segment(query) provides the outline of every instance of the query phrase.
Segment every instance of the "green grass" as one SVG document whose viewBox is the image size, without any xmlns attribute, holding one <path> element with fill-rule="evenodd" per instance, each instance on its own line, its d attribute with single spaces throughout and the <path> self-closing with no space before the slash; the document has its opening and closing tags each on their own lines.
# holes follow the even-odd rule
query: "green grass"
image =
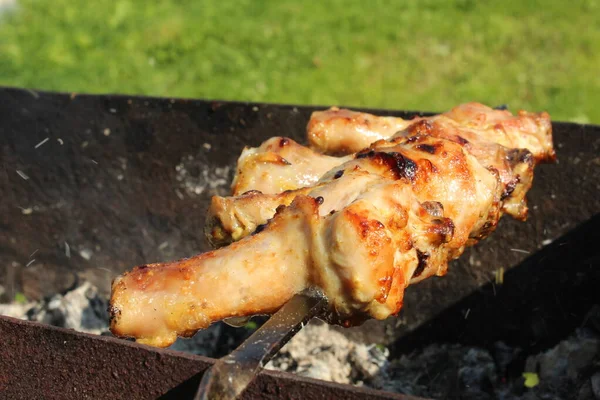
<svg viewBox="0 0 600 400">
<path fill-rule="evenodd" d="M 464 0 L 446 1 L 409 0 L 396 2 L 345 0 L 316 1 L 286 0 L 190 1 L 180 0 L 128 1 L 52 0 L 18 0 L 18 6 L 0 16 L 0 84 L 40 89 L 95 93 L 118 93 L 309 104 L 334 104 L 402 109 L 444 110 L 460 102 L 476 100 L 493 105 L 508 103 L 512 109 L 548 110 L 555 120 L 600 123 L 600 1 L 592 0 L 523 2 L 519 0 L 489 1 Z"/>
</svg>

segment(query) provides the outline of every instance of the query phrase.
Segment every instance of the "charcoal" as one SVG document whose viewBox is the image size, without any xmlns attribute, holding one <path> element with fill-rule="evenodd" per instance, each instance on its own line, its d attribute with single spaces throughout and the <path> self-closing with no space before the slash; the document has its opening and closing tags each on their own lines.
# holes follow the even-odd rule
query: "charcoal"
<svg viewBox="0 0 600 400">
<path fill-rule="evenodd" d="M 600 400 L 600 370 L 594 374 L 590 379 L 590 384 L 592 392 L 596 400 Z"/>
<path fill-rule="evenodd" d="M 574 335 L 563 341 L 553 348 L 543 353 L 532 356 L 528 363 L 536 365 L 539 371 L 540 380 L 545 381 L 545 380 L 552 381 L 566 376 L 571 380 L 576 380 L 579 374 L 585 367 L 589 366 L 597 355 L 599 350 L 600 338 L 595 338 L 585 337 L 579 329 Z"/>
<path fill-rule="evenodd" d="M 524 357 L 522 349 L 497 341 L 490 349 L 457 344 L 433 344 L 392 360 L 386 346 L 365 343 L 348 337 L 330 325 L 314 320 L 302 330 L 276 355 L 266 368 L 290 372 L 307 377 L 347 384 L 361 385 L 392 392 L 435 398 L 524 400 L 557 399 L 600 399 L 600 337 L 595 325 L 598 307 L 594 307 L 588 314 L 583 323 L 572 335 L 546 351 L 531 355 L 521 364 L 517 361 Z M 31 320 L 91 333 L 110 335 L 108 328 L 107 301 L 90 282 L 84 282 L 63 294 L 56 294 L 37 302 L 14 302 L 10 304 L 0 304 L 0 314 Z M 171 349 L 211 357 L 220 357 L 229 352 L 252 332 L 250 328 L 234 328 L 218 323 L 188 339 L 179 339 Z M 538 373 L 539 384 L 532 388 L 526 387 L 522 372 Z M 513 373 L 507 374 L 509 368 Z"/>
<path fill-rule="evenodd" d="M 191 338 L 178 338 L 174 345 L 170 349 L 209 357 L 213 357 L 217 350 L 218 339 L 221 335 L 222 331 L 222 324 L 214 324 L 204 330 L 199 331 L 198 333 Z"/>
<path fill-rule="evenodd" d="M 584 319 L 584 326 L 594 330 L 598 334 L 600 334 L 600 305 L 595 305 L 586 315 Z"/>
</svg>

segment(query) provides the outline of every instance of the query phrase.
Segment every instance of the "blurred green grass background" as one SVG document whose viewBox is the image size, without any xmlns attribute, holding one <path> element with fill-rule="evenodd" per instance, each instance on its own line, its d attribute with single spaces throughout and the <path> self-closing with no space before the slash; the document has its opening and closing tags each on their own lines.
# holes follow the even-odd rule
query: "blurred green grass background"
<svg viewBox="0 0 600 400">
<path fill-rule="evenodd" d="M 233 1 L 139 0 L 98 1 L 87 0 L 18 0 L 0 11 L 0 85 L 73 92 L 135 94 L 303 104 L 338 105 L 440 111 L 464 101 L 479 101 L 492 105 L 507 103 L 512 109 L 548 110 L 555 120 L 600 123 L 600 4 L 599 0 L 493 1 L 460 0 L 446 1 L 409 0 L 396 2 L 384 1 L 335 0 L 319 1 L 283 0 L 276 1 L 244 0 Z"/>
</svg>

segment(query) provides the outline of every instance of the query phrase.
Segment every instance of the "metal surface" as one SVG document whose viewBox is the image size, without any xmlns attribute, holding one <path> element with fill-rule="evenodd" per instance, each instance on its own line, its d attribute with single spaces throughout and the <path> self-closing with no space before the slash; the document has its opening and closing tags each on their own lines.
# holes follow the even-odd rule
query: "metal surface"
<svg viewBox="0 0 600 400">
<path fill-rule="evenodd" d="M 204 375 L 201 381 L 198 392 L 195 398 L 199 400 L 232 400 L 237 398 L 247 387 L 260 371 L 279 350 L 290 339 L 313 317 L 321 312 L 327 301 L 321 296 L 314 296 L 304 294 L 297 294 L 235 350 L 228 355 L 218 360 Z"/>
<path fill-rule="evenodd" d="M 399 340 L 392 346 L 391 351 L 396 357 L 419 349 L 432 343 L 457 343 L 491 349 L 500 341 L 514 348 L 520 348 L 523 364 L 528 355 L 538 353 L 552 347 L 569 335 L 581 325 L 590 309 L 596 305 L 600 305 L 600 248 L 598 242 L 600 227 L 600 209 L 598 214 L 560 238 L 531 255 L 523 262 L 504 274 L 502 282 L 493 281 L 448 308 L 442 313 Z M 524 368 L 516 368 L 519 375 Z"/>
<path fill-rule="evenodd" d="M 75 277 L 87 279 L 107 293 L 112 277 L 136 265 L 186 257 L 208 249 L 202 234 L 206 207 L 212 193 L 228 193 L 234 164 L 244 145 L 256 146 L 272 135 L 284 135 L 303 142 L 306 124 L 312 111 L 324 107 L 300 107 L 265 104 L 111 96 L 96 96 L 44 93 L 0 88 L 0 194 L 0 282 L 9 294 L 19 290 L 32 299 L 62 291 L 72 284 Z M 383 322 L 369 321 L 362 327 L 344 330 L 345 334 L 370 343 L 391 343 L 430 319 L 489 281 L 496 269 L 517 266 L 546 242 L 568 232 L 600 211 L 599 183 L 600 167 L 600 127 L 557 122 L 553 124 L 559 163 L 537 167 L 533 187 L 528 196 L 531 207 L 528 221 L 524 223 L 504 217 L 495 233 L 451 264 L 448 275 L 442 279 L 430 279 L 407 289 L 400 318 Z M 411 112 L 375 110 L 382 115 L 411 116 Z M 23 179 L 17 171 L 24 173 L 29 179 Z"/>
<path fill-rule="evenodd" d="M 207 249 L 201 235 L 208 198 L 215 193 L 227 193 L 236 159 L 244 145 L 256 145 L 272 135 L 283 135 L 302 141 L 306 123 L 314 107 L 107 96 L 79 96 L 0 88 L 0 264 L 6 272 L 0 280 L 9 295 L 17 289 L 34 298 L 66 289 L 75 279 L 86 278 L 107 291 L 111 277 L 134 265 L 184 257 Z M 449 274 L 442 279 L 430 279 L 407 290 L 402 317 L 343 331 L 371 343 L 392 343 L 399 354 L 435 341 L 453 341 L 488 345 L 490 340 L 505 339 L 532 349 L 545 347 L 581 321 L 586 306 L 597 301 L 598 255 L 594 246 L 600 209 L 600 126 L 553 123 L 559 163 L 537 168 L 534 185 L 528 196 L 531 205 L 529 221 L 523 223 L 504 218 L 495 233 L 451 265 Z M 0 398 L 80 399 L 85 398 L 193 398 L 201 376 L 213 360 L 160 350 L 110 338 L 100 338 L 0 317 Z M 375 399 L 407 397 L 315 381 L 272 372 L 262 372 L 243 394 L 244 398 L 371 398 Z M 498 268 L 507 269 L 503 286 L 488 284 Z M 415 113 L 374 111 L 378 114 L 408 116 Z"/>
<path fill-rule="evenodd" d="M 157 349 L 114 338 L 95 336 L 0 316 L 0 399 L 80 400 L 85 399 L 193 399 L 202 373 L 215 361 L 210 359 L 167 350 Z M 242 399 L 290 399 L 409 400 L 413 397 L 324 382 L 271 371 L 263 371 L 242 395 Z"/>
</svg>

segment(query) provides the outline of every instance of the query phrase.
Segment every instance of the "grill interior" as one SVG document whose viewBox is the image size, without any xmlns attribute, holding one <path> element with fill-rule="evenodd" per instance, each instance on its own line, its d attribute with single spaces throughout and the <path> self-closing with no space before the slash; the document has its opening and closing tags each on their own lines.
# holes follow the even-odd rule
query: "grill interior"
<svg viewBox="0 0 600 400">
<path fill-rule="evenodd" d="M 237 157 L 245 144 L 254 146 L 274 135 L 288 136 L 302 143 L 305 126 L 312 111 L 323 108 L 192 100 L 40 93 L 6 88 L 0 90 L 0 126 L 2 170 L 0 174 L 0 219 L 0 264 L 6 267 L 0 278 L 5 302 L 22 293 L 29 299 L 40 299 L 66 291 L 84 280 L 92 283 L 106 296 L 111 278 L 135 265 L 189 256 L 208 249 L 203 236 L 204 213 L 211 195 L 228 193 Z M 489 348 L 499 341 L 523 350 L 505 373 L 521 373 L 526 356 L 550 348 L 579 327 L 592 307 L 599 303 L 595 288 L 600 287 L 599 251 L 594 239 L 599 226 L 600 127 L 557 122 L 553 126 L 559 163 L 539 166 L 530 195 L 530 216 L 526 224 L 504 218 L 494 234 L 452 264 L 447 278 L 429 280 L 408 289 L 401 316 L 384 322 L 370 321 L 363 326 L 342 331 L 352 339 L 388 345 L 393 358 L 403 356 L 434 343 L 458 343 Z M 138 390 L 139 398 L 152 394 L 187 393 L 209 361 L 167 352 L 145 350 L 136 345 L 105 339 L 99 344 L 86 336 L 81 348 L 65 350 L 61 363 L 75 367 L 82 363 L 92 369 L 104 365 L 105 380 L 84 382 L 94 374 L 86 372 L 73 388 L 105 385 L 114 376 L 116 390 L 127 390 L 127 383 L 147 388 L 149 379 L 111 368 L 113 358 L 127 365 L 127 359 L 118 356 L 117 343 L 156 362 L 157 374 L 173 367 L 162 359 L 196 366 L 171 378 L 157 392 Z M 2 320 L 0 334 L 8 336 L 27 330 L 32 347 L 46 336 L 63 338 L 64 332 Z M 292 397 L 296 386 L 322 384 L 286 377 L 292 383 L 277 386 Z M 44 390 L 60 383 L 47 379 L 36 384 L 23 381 L 18 387 Z M 10 341 L 2 348 L 3 356 L 14 355 L 29 348 Z M 2 370 L 9 382 L 0 381 L 0 390 L 15 386 L 16 373 Z M 418 113 L 370 110 L 377 114 L 407 117 Z M 94 361 L 85 361 L 94 346 L 106 347 Z M 500 268 L 506 271 L 501 286 L 494 278 Z M 279 381 L 281 374 L 270 373 L 260 379 Z M 45 354 L 49 357 L 61 349 L 54 343 Z M 38 360 L 43 365 L 38 376 L 49 373 L 49 366 Z"/>
</svg>

